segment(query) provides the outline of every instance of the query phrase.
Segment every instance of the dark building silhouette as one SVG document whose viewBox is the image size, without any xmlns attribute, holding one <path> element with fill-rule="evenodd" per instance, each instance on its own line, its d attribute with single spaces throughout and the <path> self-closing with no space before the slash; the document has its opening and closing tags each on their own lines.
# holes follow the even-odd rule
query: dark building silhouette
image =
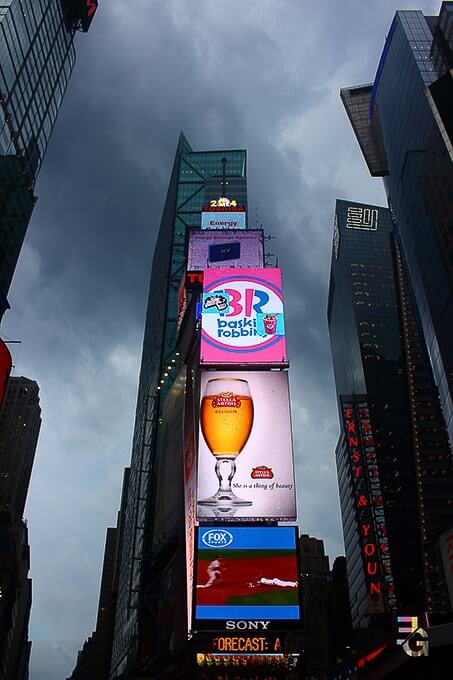
<svg viewBox="0 0 453 680">
<path fill-rule="evenodd" d="M 24 377 L 10 377 L 0 414 L 0 676 L 1 680 L 26 680 L 28 676 L 28 666 L 31 644 L 28 640 L 28 627 L 32 597 L 31 581 L 28 577 L 30 562 L 27 524 L 22 520 L 41 423 L 41 411 L 39 399 L 39 388 L 36 382 Z"/>
<path fill-rule="evenodd" d="M 114 584 L 114 573 L 117 548 L 118 528 L 107 528 L 103 567 L 101 579 L 100 593 L 96 625 L 96 629 L 86 641 L 78 655 L 76 667 L 68 680 L 106 680 L 108 676 L 113 628 L 114 604 L 113 590 Z"/>
<path fill-rule="evenodd" d="M 76 665 L 68 680 L 108 680 L 112 650 L 113 634 L 118 584 L 118 557 L 121 551 L 121 547 L 124 527 L 124 515 L 130 469 L 126 468 L 124 472 L 121 505 L 118 514 L 116 527 L 107 529 L 96 625 L 94 632 L 84 643 L 78 654 Z"/>
<path fill-rule="evenodd" d="M 34 186 L 68 83 L 75 61 L 74 36 L 77 29 L 87 30 L 97 5 L 96 0 L 7 0 L 0 9 L 0 295 L 0 315 L 8 307 L 6 299 L 35 202 Z"/>
<path fill-rule="evenodd" d="M 28 576 L 30 562 L 27 525 L 22 521 L 12 521 L 10 512 L 0 510 L 0 680 L 28 680 L 28 667 L 31 648 L 31 643 L 28 639 L 28 629 L 32 597 L 31 580 Z"/>
<path fill-rule="evenodd" d="M 331 571 L 329 565 L 329 559 L 324 550 L 324 541 L 302 533 L 300 540 L 301 583 L 305 628 L 304 645 L 304 679 L 325 678 L 331 669 L 351 653 L 351 621 L 345 561 L 345 557 L 337 557 Z"/>
<path fill-rule="evenodd" d="M 397 11 L 387 35 L 373 84 L 342 89 L 341 96 L 371 175 L 383 177 L 389 206 L 396 221 L 400 241 L 417 306 L 450 438 L 453 439 L 453 354 L 451 347 L 453 320 L 453 119 L 451 103 L 453 99 L 453 80 L 451 72 L 453 60 L 453 2 L 443 2 L 438 16 L 424 16 L 420 10 Z"/>
<path fill-rule="evenodd" d="M 391 623 L 388 615 L 397 612 L 429 613 L 433 619 L 451 616 L 437 543 L 440 534 L 451 526 L 453 518 L 453 470 L 450 444 L 411 286 L 395 234 L 391 213 L 385 208 L 337 200 L 335 218 L 328 314 L 341 432 L 336 455 L 352 617 L 355 629 L 384 628 Z"/>
<path fill-rule="evenodd" d="M 41 413 L 38 384 L 34 381 L 24 377 L 11 377 L 8 382 L 7 390 L 2 408 L 0 412 L 0 508 L 10 511 L 13 517 L 22 518 L 24 511 L 41 423 Z"/>
</svg>

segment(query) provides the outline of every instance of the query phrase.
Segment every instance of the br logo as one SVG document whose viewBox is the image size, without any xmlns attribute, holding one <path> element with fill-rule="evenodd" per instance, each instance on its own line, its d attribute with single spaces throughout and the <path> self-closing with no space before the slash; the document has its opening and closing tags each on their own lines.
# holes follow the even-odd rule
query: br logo
<svg viewBox="0 0 453 680">
<path fill-rule="evenodd" d="M 418 624 L 418 617 L 411 617 L 397 616 L 398 634 L 405 634 L 405 637 L 397 639 L 397 644 L 402 646 L 405 653 L 409 656 L 413 657 L 428 656 L 429 651 L 428 632 Z"/>
</svg>

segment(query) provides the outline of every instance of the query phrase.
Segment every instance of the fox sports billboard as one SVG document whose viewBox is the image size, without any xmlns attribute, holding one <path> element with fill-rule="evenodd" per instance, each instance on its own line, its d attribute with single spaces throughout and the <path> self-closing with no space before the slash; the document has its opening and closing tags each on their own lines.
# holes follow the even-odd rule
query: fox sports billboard
<svg viewBox="0 0 453 680">
<path fill-rule="evenodd" d="M 234 526 L 228 527 L 210 525 L 197 528 L 193 628 L 197 630 L 226 631 L 265 631 L 298 629 L 301 625 L 301 608 L 299 586 L 299 572 L 297 554 L 297 529 L 293 527 Z"/>
</svg>

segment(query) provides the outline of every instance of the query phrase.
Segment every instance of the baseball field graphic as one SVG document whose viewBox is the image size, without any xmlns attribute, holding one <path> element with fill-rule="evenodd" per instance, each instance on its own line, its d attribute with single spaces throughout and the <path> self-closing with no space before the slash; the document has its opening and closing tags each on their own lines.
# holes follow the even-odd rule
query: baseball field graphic
<svg viewBox="0 0 453 680">
<path fill-rule="evenodd" d="M 226 530 L 216 531 L 209 527 L 202 527 L 198 535 L 197 568 L 195 588 L 195 611 L 197 619 L 211 619 L 248 620 L 256 618 L 270 620 L 300 620 L 298 567 L 295 547 L 295 533 L 293 527 L 230 527 Z M 212 547 L 205 547 L 209 542 L 218 544 Z"/>
</svg>

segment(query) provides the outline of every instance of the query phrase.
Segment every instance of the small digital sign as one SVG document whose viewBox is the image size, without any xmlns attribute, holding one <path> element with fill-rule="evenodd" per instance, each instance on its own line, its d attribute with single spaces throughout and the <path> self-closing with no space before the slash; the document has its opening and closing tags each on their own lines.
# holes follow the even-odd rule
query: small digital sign
<svg viewBox="0 0 453 680">
<path fill-rule="evenodd" d="M 212 268 L 204 270 L 202 308 L 201 364 L 261 364 L 280 365 L 287 364 L 281 272 L 276 268 L 246 268 L 239 270 L 231 268 Z"/>
<path fill-rule="evenodd" d="M 204 229 L 239 229 L 246 230 L 246 215 L 245 211 L 235 212 L 228 211 L 224 212 L 214 211 L 204 211 L 201 215 L 201 228 Z"/>
<path fill-rule="evenodd" d="M 244 634 L 253 632 L 257 639 L 268 631 L 299 629 L 301 624 L 301 612 L 297 552 L 297 527 L 219 526 L 212 525 L 198 527 L 196 539 L 196 565 L 193 626 L 195 630 L 226 631 L 230 634 Z"/>
</svg>

